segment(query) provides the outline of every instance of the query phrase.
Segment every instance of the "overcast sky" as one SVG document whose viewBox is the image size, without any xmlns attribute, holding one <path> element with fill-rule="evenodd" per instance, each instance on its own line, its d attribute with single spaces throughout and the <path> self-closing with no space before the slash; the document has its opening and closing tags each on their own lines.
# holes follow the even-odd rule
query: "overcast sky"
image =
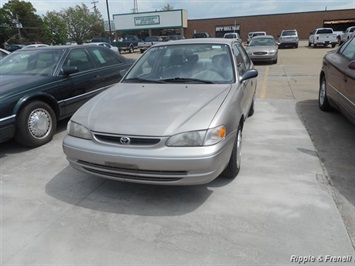
<svg viewBox="0 0 355 266">
<path fill-rule="evenodd" d="M 264 0 L 137 0 L 138 12 L 143 12 L 158 11 L 168 4 L 176 9 L 184 9 L 188 11 L 188 19 L 196 19 L 209 18 L 242 16 L 285 13 L 313 11 L 334 10 L 355 8 L 355 0 Z M 38 15 L 45 15 L 47 11 L 60 11 L 66 8 L 84 3 L 90 8 L 94 8 L 94 2 L 106 21 L 108 17 L 107 12 L 106 0 L 80 0 L 82 1 L 55 0 L 51 1 L 47 0 L 28 0 L 24 2 L 31 2 L 36 10 Z M 134 0 L 107 0 L 108 2 L 110 17 L 112 20 L 112 15 L 119 14 L 132 13 L 134 6 Z M 0 0 L 1 7 L 9 0 Z"/>
</svg>

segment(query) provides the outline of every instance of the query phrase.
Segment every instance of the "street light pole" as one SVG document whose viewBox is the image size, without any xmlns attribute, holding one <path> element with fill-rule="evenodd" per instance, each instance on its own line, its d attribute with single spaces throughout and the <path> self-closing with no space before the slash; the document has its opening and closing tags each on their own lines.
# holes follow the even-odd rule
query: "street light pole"
<svg viewBox="0 0 355 266">
<path fill-rule="evenodd" d="M 109 9 L 108 0 L 106 0 L 107 13 L 108 17 L 109 34 L 110 37 L 109 38 L 110 42 L 111 40 L 112 33 L 111 28 L 111 23 Z"/>
</svg>

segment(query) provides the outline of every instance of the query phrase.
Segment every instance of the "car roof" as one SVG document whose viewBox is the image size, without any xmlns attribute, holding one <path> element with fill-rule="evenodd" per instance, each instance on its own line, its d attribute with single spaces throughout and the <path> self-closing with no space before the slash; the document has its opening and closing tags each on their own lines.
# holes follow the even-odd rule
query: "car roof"
<svg viewBox="0 0 355 266">
<path fill-rule="evenodd" d="M 72 49 L 76 49 L 81 48 L 84 46 L 82 45 L 54 45 L 56 46 L 39 47 L 38 46 L 35 50 L 37 51 L 42 50 L 55 50 Z M 109 49 L 109 48 L 102 46 L 98 46 L 97 44 L 93 43 L 89 43 L 88 46 L 91 45 L 91 46 L 100 47 L 104 48 Z M 21 49 L 17 51 L 20 51 L 29 50 L 31 49 Z M 33 50 L 32 48 L 31 50 Z"/>
<path fill-rule="evenodd" d="M 171 42 L 159 43 L 153 46 L 164 46 L 168 45 L 187 44 L 220 44 L 231 45 L 232 43 L 236 43 L 236 40 L 234 39 L 222 38 L 197 38 L 193 39 L 182 39 Z"/>
<path fill-rule="evenodd" d="M 91 42 L 89 43 L 82 43 L 85 45 L 99 45 L 101 44 L 112 45 L 106 42 Z"/>
</svg>

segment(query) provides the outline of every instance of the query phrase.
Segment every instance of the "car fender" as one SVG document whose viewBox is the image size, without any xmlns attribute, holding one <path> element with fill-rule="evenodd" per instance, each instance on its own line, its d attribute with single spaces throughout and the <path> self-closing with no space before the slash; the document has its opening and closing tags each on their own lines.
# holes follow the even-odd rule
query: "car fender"
<svg viewBox="0 0 355 266">
<path fill-rule="evenodd" d="M 22 109 L 25 106 L 30 102 L 35 100 L 39 100 L 44 102 L 50 105 L 58 118 L 60 114 L 60 112 L 59 107 L 56 99 L 51 95 L 46 93 L 40 92 L 39 93 L 32 95 L 23 95 L 18 101 L 15 106 L 13 110 L 13 114 L 18 114 Z"/>
</svg>

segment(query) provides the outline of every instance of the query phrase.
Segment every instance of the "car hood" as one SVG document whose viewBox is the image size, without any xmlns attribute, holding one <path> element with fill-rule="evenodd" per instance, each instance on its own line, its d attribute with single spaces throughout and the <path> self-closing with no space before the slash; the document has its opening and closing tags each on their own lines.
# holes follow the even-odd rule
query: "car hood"
<svg viewBox="0 0 355 266">
<path fill-rule="evenodd" d="M 193 130 L 207 129 L 230 90 L 231 86 L 230 84 L 166 84 L 129 84 L 121 83 L 116 85 L 92 99 L 80 108 L 73 116 L 72 120 L 79 123 L 93 131 L 105 133 L 132 135 L 159 136 L 166 136 L 182 132 Z"/>
<path fill-rule="evenodd" d="M 55 79 L 56 78 L 52 76 L 36 75 L 0 75 L 0 81 L 1 85 L 0 90 L 0 97 L 4 97 L 10 94 L 12 95 L 22 91 L 42 85 L 51 81 Z"/>
</svg>

